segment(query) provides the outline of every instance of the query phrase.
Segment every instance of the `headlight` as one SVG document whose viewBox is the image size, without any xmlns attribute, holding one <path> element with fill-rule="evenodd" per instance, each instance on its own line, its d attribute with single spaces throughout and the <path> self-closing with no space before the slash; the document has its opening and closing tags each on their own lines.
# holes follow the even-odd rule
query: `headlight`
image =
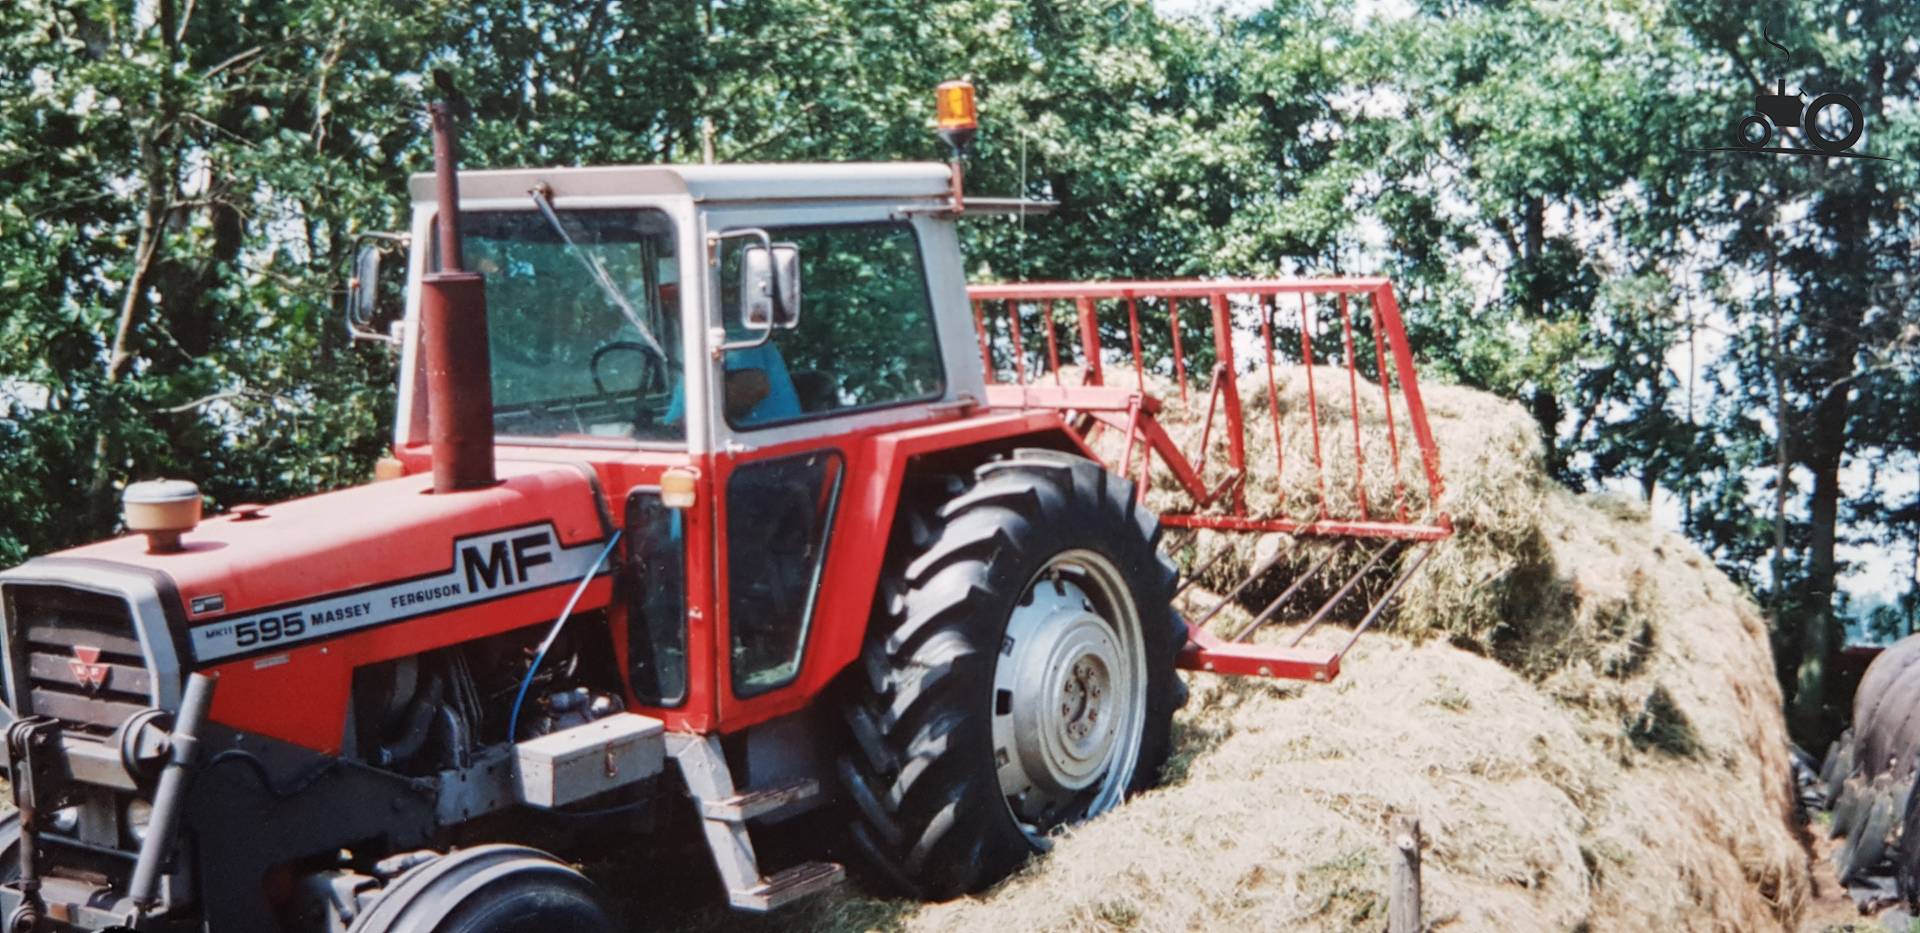
<svg viewBox="0 0 1920 933">
<path fill-rule="evenodd" d="M 147 833 L 152 814 L 152 803 L 136 797 L 125 806 L 125 823 L 128 834 L 135 843 L 143 843 Z"/>
<path fill-rule="evenodd" d="M 47 828 L 53 832 L 63 835 L 72 835 L 77 828 L 79 820 L 79 807 L 71 806 L 56 810 L 49 814 L 47 820 Z"/>
</svg>

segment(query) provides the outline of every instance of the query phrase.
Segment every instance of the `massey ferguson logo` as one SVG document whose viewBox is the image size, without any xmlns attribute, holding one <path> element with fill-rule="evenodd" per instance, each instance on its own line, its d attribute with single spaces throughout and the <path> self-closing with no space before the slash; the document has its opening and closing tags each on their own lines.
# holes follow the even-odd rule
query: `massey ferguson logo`
<svg viewBox="0 0 1920 933">
<path fill-rule="evenodd" d="M 111 675 L 110 665 L 100 663 L 101 649 L 89 646 L 78 645 L 73 648 L 74 658 L 68 661 L 70 670 L 76 683 L 90 693 L 96 693 L 105 687 Z"/>
<path fill-rule="evenodd" d="M 572 583 L 589 574 L 602 572 L 597 559 L 605 541 L 588 541 L 571 546 L 564 545 L 550 522 L 459 537 L 451 542 L 445 569 L 255 612 L 209 621 L 190 630 L 195 659 L 204 662 L 327 638 L 378 625 L 478 604 L 489 600 Z M 73 667 L 79 679 L 80 665 Z"/>
</svg>

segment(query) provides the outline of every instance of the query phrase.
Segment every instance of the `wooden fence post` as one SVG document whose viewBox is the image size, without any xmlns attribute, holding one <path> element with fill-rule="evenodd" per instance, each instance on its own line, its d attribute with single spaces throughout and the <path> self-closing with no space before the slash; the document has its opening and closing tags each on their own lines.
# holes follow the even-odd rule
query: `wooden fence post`
<svg viewBox="0 0 1920 933">
<path fill-rule="evenodd" d="M 1417 816 L 1398 815 L 1394 818 L 1392 839 L 1394 848 L 1390 896 L 1389 933 L 1422 933 L 1422 926 L 1420 864 L 1423 841 Z"/>
</svg>

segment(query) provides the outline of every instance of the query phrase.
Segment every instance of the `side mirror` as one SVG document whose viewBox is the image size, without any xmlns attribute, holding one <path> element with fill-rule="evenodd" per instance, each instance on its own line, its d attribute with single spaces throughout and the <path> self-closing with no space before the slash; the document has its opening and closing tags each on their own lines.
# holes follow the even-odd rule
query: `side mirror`
<svg viewBox="0 0 1920 933">
<path fill-rule="evenodd" d="M 801 280 L 799 250 L 793 243 L 773 243 L 768 245 L 751 244 L 743 248 L 741 255 L 739 295 L 742 327 L 750 330 L 793 329 L 798 326 L 801 306 Z"/>
<path fill-rule="evenodd" d="M 382 261 L 383 249 L 377 244 L 369 242 L 361 244 L 355 257 L 353 275 L 349 282 L 347 311 L 350 323 L 357 328 L 368 328 L 377 314 L 379 273 Z"/>
<path fill-rule="evenodd" d="M 370 340 L 393 343 L 395 338 L 377 329 L 382 322 L 382 287 L 381 272 L 384 254 L 390 250 L 406 248 L 407 238 L 401 234 L 368 233 L 357 237 L 352 274 L 348 283 L 345 315 L 349 336 L 355 340 Z"/>
</svg>

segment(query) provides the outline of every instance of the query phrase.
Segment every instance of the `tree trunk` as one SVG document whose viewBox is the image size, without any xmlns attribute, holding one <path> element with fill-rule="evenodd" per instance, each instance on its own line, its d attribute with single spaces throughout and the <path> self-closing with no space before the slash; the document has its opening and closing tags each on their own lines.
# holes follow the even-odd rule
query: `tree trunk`
<svg viewBox="0 0 1920 933">
<path fill-rule="evenodd" d="M 1810 372 L 1813 393 L 1805 453 L 1799 459 L 1812 473 L 1813 486 L 1809 506 L 1808 562 L 1804 588 L 1804 642 L 1793 705 L 1793 725 L 1810 748 L 1824 745 L 1835 733 L 1848 705 L 1837 679 L 1829 677 L 1844 643 L 1844 626 L 1835 605 L 1838 566 L 1836 548 L 1842 492 L 1840 477 L 1850 437 L 1851 395 L 1861 343 L 1862 326 L 1869 306 L 1875 173 L 1869 166 L 1854 193 L 1828 196 L 1836 200 L 1823 231 L 1836 245 L 1832 265 L 1834 281 L 1846 284 L 1823 290 L 1822 314 L 1815 332 L 1819 339 L 1807 342 L 1818 350 Z"/>
<path fill-rule="evenodd" d="M 1540 264 L 1544 247 L 1544 198 L 1538 195 L 1529 195 L 1523 203 L 1521 268 L 1524 275 L 1523 299 L 1526 316 L 1530 321 L 1541 322 L 1545 320 L 1545 291 Z M 1530 411 L 1539 427 L 1548 473 L 1556 478 L 1565 480 L 1565 454 L 1557 432 L 1565 414 L 1564 407 L 1549 382 L 1550 374 L 1539 373 L 1531 394 Z"/>
<path fill-rule="evenodd" d="M 175 189 L 175 163 L 164 147 L 176 115 L 171 100 L 163 92 L 157 112 L 149 115 L 151 129 L 141 135 L 139 156 L 145 195 L 138 223 L 138 233 L 133 264 L 124 291 L 104 372 L 104 398 L 94 404 L 97 418 L 91 456 L 92 469 L 88 487 L 89 536 L 107 533 L 113 526 L 116 512 L 110 490 L 113 475 L 110 421 L 125 416 L 114 397 L 116 388 L 128 369 L 133 355 L 132 340 L 135 326 L 148 309 L 146 294 L 165 232 L 167 214 Z M 175 59 L 181 30 L 168 28 L 175 21 L 172 0 L 159 0 L 155 22 L 144 24 L 143 29 L 160 29 L 165 64 L 170 66 Z"/>
<path fill-rule="evenodd" d="M 1771 594 L 1769 601 L 1776 669 L 1783 691 L 1783 702 L 1791 709 L 1799 693 L 1799 671 L 1804 655 L 1805 634 L 1799 618 L 1788 619 L 1785 587 L 1788 490 L 1791 466 L 1787 440 L 1792 420 L 1787 402 L 1781 308 L 1777 300 L 1775 260 L 1769 258 L 1767 270 L 1771 347 L 1771 392 L 1773 405 L 1775 486 L 1773 500 L 1773 540 L 1769 573 Z M 1769 234 L 1769 256 L 1776 254 Z"/>
<path fill-rule="evenodd" d="M 1808 464 L 1813 475 L 1813 488 L 1809 506 L 1809 548 L 1804 600 L 1804 636 L 1794 704 L 1795 724 L 1802 735 L 1813 742 L 1828 738 L 1838 724 L 1845 698 L 1833 696 L 1835 684 L 1827 677 L 1843 645 L 1844 626 L 1834 607 L 1837 572 L 1836 545 L 1841 490 L 1840 475 L 1846 448 L 1850 390 L 1843 386 L 1826 392 L 1814 408 Z M 1844 339 L 1840 342 L 1850 345 L 1855 341 Z"/>
<path fill-rule="evenodd" d="M 164 201 L 156 194 L 149 197 L 142 212 L 134 262 L 123 296 L 104 376 L 105 390 L 110 395 L 126 371 L 132 357 L 131 340 L 135 324 L 146 308 L 145 292 L 160 240 L 163 236 Z M 88 490 L 90 532 L 101 535 L 112 527 L 115 512 L 113 498 L 109 495 L 112 478 L 110 429 L 105 420 L 119 417 L 117 406 L 110 400 L 95 413 L 103 421 L 96 426 L 91 458 L 93 468 Z"/>
</svg>

